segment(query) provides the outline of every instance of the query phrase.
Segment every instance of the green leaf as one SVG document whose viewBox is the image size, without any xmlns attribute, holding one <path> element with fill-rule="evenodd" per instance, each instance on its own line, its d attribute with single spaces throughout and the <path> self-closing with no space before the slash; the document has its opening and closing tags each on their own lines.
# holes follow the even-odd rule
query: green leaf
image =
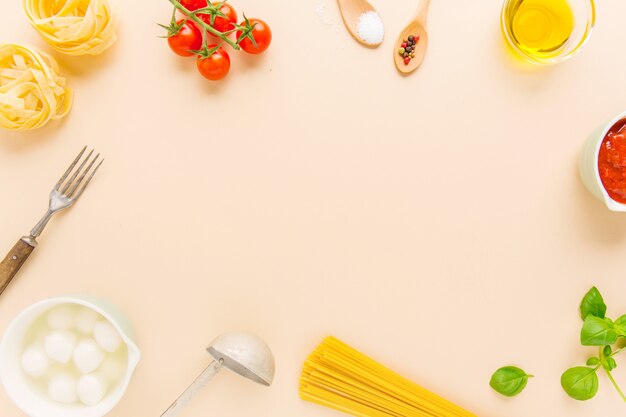
<svg viewBox="0 0 626 417">
<path fill-rule="evenodd" d="M 582 346 L 599 346 L 610 345 L 616 342 L 617 338 L 617 332 L 615 331 L 613 323 L 608 319 L 603 319 L 595 316 L 589 315 L 584 322 L 580 338 Z"/>
<path fill-rule="evenodd" d="M 590 366 L 595 366 L 599 364 L 600 363 L 600 359 L 597 357 L 590 357 L 586 362 L 587 365 Z"/>
<path fill-rule="evenodd" d="M 584 320 L 590 315 L 601 318 L 604 318 L 606 313 L 607 307 L 604 302 L 603 298 L 598 289 L 594 285 L 587 293 L 583 298 L 581 302 L 580 307 L 581 318 Z"/>
<path fill-rule="evenodd" d="M 623 315 L 617 319 L 614 324 L 614 327 L 619 337 L 626 337 L 626 315 Z"/>
<path fill-rule="evenodd" d="M 561 384 L 566 393 L 572 398 L 581 401 L 589 400 L 595 396 L 598 390 L 598 378 L 596 373 L 596 369 L 587 367 L 574 367 L 565 371 L 561 377 Z"/>
<path fill-rule="evenodd" d="M 505 396 L 512 397 L 521 393 L 526 386 L 529 378 L 534 376 L 526 374 L 521 368 L 511 366 L 499 368 L 492 376 L 490 382 L 490 386 L 497 392 Z"/>
<path fill-rule="evenodd" d="M 617 364 L 614 358 L 612 357 L 608 357 L 610 358 L 606 358 L 606 368 L 610 371 L 614 370 L 617 366 Z"/>
</svg>

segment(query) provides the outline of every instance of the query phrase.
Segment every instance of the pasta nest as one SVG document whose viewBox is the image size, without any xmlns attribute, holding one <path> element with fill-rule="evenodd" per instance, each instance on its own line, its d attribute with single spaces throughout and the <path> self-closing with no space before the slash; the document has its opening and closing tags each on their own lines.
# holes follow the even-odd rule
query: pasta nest
<svg viewBox="0 0 626 417">
<path fill-rule="evenodd" d="M 0 126 L 12 130 L 26 130 L 38 128 L 46 124 L 49 120 L 61 118 L 69 112 L 72 102 L 72 90 L 66 87 L 64 78 L 58 76 L 58 65 L 54 58 L 44 53 L 25 46 L 12 44 L 0 44 Z"/>
<path fill-rule="evenodd" d="M 58 51 L 70 55 L 96 55 L 101 53 L 113 44 L 117 38 L 115 32 L 115 24 L 110 6 L 106 0 L 24 0 L 24 7 L 28 18 L 31 24 L 50 45 Z"/>
</svg>

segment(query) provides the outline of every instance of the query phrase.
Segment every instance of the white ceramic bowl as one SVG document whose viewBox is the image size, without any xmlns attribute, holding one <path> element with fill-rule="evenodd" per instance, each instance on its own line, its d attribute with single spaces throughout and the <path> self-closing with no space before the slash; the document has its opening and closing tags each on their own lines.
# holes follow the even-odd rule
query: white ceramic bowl
<svg viewBox="0 0 626 417">
<path fill-rule="evenodd" d="M 626 119 L 626 112 L 623 112 L 611 120 L 607 123 L 600 126 L 589 136 L 582 150 L 579 161 L 579 170 L 581 178 L 587 189 L 597 198 L 604 202 L 610 210 L 618 212 L 626 212 L 626 204 L 619 203 L 611 198 L 604 187 L 599 174 L 598 158 L 601 145 L 608 131 L 617 123 L 621 120 Z"/>
<path fill-rule="evenodd" d="M 133 340 L 134 335 L 131 324 L 116 307 L 102 300 L 84 296 L 64 296 L 47 299 L 32 305 L 21 312 L 12 322 L 6 332 L 0 345 L 0 380 L 9 396 L 20 409 L 30 417 L 103 417 L 120 401 L 126 390 L 140 358 L 140 352 L 136 344 Z M 67 304 L 79 305 L 93 310 L 103 316 L 117 329 L 128 349 L 128 365 L 122 381 L 115 389 L 108 393 L 100 403 L 94 406 L 72 405 L 65 405 L 54 402 L 32 387 L 32 383 L 22 370 L 20 356 L 23 350 L 23 339 L 34 321 L 53 307 Z"/>
</svg>

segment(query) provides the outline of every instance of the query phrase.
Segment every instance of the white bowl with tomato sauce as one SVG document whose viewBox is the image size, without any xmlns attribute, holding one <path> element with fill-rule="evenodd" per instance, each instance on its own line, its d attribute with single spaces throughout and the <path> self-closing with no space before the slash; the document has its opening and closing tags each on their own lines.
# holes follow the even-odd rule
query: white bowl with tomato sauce
<svg viewBox="0 0 626 417">
<path fill-rule="evenodd" d="M 624 112 L 597 128 L 588 138 L 582 150 L 579 162 L 579 169 L 581 178 L 587 189 L 597 198 L 604 202 L 610 210 L 618 212 L 626 212 L 626 138 L 626 112 Z"/>
</svg>

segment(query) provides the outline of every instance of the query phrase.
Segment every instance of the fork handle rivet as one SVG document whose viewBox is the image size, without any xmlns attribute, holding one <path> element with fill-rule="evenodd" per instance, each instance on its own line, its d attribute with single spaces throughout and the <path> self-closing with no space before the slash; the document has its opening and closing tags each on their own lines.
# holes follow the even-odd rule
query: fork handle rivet
<svg viewBox="0 0 626 417">
<path fill-rule="evenodd" d="M 12 256 L 12 260 L 17 260 L 17 256 L 13 255 L 15 256 Z"/>
</svg>

